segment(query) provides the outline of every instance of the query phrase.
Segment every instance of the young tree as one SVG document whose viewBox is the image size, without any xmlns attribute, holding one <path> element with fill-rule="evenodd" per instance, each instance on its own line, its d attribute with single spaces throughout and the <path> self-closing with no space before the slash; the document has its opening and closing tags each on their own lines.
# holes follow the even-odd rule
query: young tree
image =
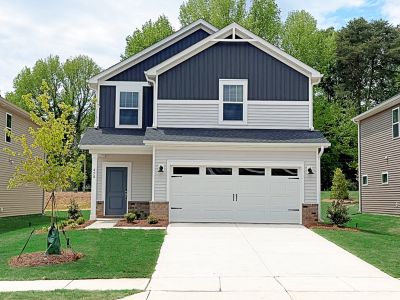
<svg viewBox="0 0 400 300">
<path fill-rule="evenodd" d="M 246 0 L 188 0 L 180 6 L 179 19 L 182 26 L 186 26 L 200 19 L 203 19 L 218 28 L 222 28 L 234 22 L 240 24 L 244 24 L 246 19 Z"/>
<path fill-rule="evenodd" d="M 77 182 L 82 181 L 83 177 L 81 170 L 81 165 L 84 158 L 82 155 L 77 156 L 73 146 L 75 131 L 74 125 L 69 121 L 69 117 L 73 110 L 71 106 L 62 102 L 58 103 L 61 114 L 57 116 L 50 108 L 49 101 L 50 103 L 49 88 L 44 81 L 42 87 L 42 93 L 34 99 L 30 93 L 22 97 L 25 105 L 31 110 L 30 115 L 32 120 L 37 126 L 37 128 L 29 128 L 29 136 L 23 135 L 19 136 L 12 134 L 13 141 L 21 147 L 16 152 L 6 147 L 5 151 L 10 155 L 16 158 L 16 169 L 15 173 L 9 182 L 9 188 L 14 188 L 26 184 L 34 184 L 43 189 L 47 192 L 51 193 L 51 226 L 49 230 L 48 237 L 47 253 L 52 254 L 60 254 L 60 241 L 57 227 L 55 223 L 55 214 L 56 202 L 55 191 L 69 188 L 72 182 Z M 44 115 L 41 116 L 36 115 L 33 111 L 38 104 Z"/>
<path fill-rule="evenodd" d="M 342 200 L 349 199 L 348 184 L 347 180 L 346 180 L 345 176 L 340 168 L 337 168 L 334 173 L 331 190 L 331 197 L 336 200 Z"/>
<path fill-rule="evenodd" d="M 348 214 L 348 208 L 343 204 L 343 200 L 334 200 L 331 205 L 330 207 L 329 205 L 327 212 L 327 216 L 333 224 L 338 225 L 336 226 L 341 226 L 350 221 L 351 219 Z"/>
<path fill-rule="evenodd" d="M 140 29 L 136 28 L 134 32 L 126 37 L 126 44 L 124 54 L 120 56 L 123 60 L 141 51 L 163 39 L 167 37 L 172 34 L 174 30 L 171 24 L 168 19 L 165 15 L 161 15 L 156 21 L 148 20 Z"/>
<path fill-rule="evenodd" d="M 263 38 L 267 41 L 277 46 L 279 45 L 282 26 L 280 16 L 280 10 L 278 6 L 274 0 L 253 0 L 247 18 L 246 23 L 246 27 L 255 34 Z"/>
</svg>

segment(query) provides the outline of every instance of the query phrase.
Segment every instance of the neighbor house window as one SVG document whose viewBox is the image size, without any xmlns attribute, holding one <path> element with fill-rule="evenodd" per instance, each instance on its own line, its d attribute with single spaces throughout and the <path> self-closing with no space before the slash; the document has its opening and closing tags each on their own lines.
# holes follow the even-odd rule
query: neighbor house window
<svg viewBox="0 0 400 300">
<path fill-rule="evenodd" d="M 134 90 L 128 87 L 117 87 L 116 104 L 116 128 L 141 128 L 141 93 L 141 89 Z"/>
<path fill-rule="evenodd" d="M 392 110 L 392 132 L 393 138 L 395 138 L 399 137 L 399 121 L 400 117 L 399 112 L 399 108 L 397 108 Z"/>
<path fill-rule="evenodd" d="M 5 140 L 7 143 L 11 143 L 11 137 L 10 135 L 12 131 L 12 115 L 8 113 L 6 113 L 6 121 Z"/>
<path fill-rule="evenodd" d="M 389 178 L 388 172 L 382 172 L 381 176 L 382 182 L 382 184 L 388 184 Z"/>
<path fill-rule="evenodd" d="M 220 111 L 220 115 L 219 119 L 220 123 L 232 123 L 230 124 L 247 123 L 247 80 L 235 80 L 221 79 L 219 86 Z"/>
<path fill-rule="evenodd" d="M 363 186 L 367 186 L 368 184 L 368 175 L 363 175 L 362 178 L 362 184 Z"/>
</svg>

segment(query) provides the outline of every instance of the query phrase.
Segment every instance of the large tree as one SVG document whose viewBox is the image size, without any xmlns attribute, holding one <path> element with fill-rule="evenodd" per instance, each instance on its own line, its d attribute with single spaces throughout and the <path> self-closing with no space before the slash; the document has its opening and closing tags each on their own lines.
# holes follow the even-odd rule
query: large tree
<svg viewBox="0 0 400 300">
<path fill-rule="evenodd" d="M 383 101 L 397 92 L 398 92 L 398 79 L 400 68 L 400 30 L 383 20 L 378 20 L 369 22 L 362 18 L 358 18 L 351 21 L 337 33 L 337 46 L 335 74 L 336 84 L 335 90 L 337 98 L 341 98 L 353 103 L 357 106 L 357 112 L 359 113 Z"/>
<path fill-rule="evenodd" d="M 290 12 L 283 26 L 281 45 L 284 51 L 312 67 L 323 73 L 327 72 L 328 69 L 334 58 L 335 52 L 335 30 L 331 28 L 324 30 L 319 30 L 317 26 L 317 21 L 311 14 L 303 10 Z"/>
<path fill-rule="evenodd" d="M 163 39 L 172 34 L 174 30 L 171 24 L 168 19 L 165 15 L 161 15 L 156 21 L 149 20 L 140 28 L 136 28 L 132 34 L 126 37 L 126 45 L 125 50 L 123 55 L 121 55 L 122 59 L 125 59 L 145 49 Z"/>
<path fill-rule="evenodd" d="M 50 56 L 44 59 L 39 59 L 32 68 L 26 67 L 20 72 L 14 80 L 14 91 L 7 94 L 6 98 L 23 108 L 28 109 L 22 95 L 31 94 L 33 99 L 37 99 L 41 92 L 42 82 L 45 81 L 48 87 L 48 96 L 49 108 L 58 118 L 62 113 L 62 109 L 58 104 L 65 103 L 73 108 L 72 112 L 69 117 L 75 128 L 76 135 L 75 139 L 75 143 L 79 142 L 80 135 L 86 127 L 93 124 L 95 107 L 94 105 L 95 95 L 93 91 L 89 89 L 87 82 L 89 78 L 100 72 L 100 68 L 91 58 L 82 55 L 68 59 L 63 64 L 57 56 Z M 36 113 L 40 116 L 44 113 L 37 109 Z"/>
<path fill-rule="evenodd" d="M 280 37 L 282 26 L 280 16 L 280 10 L 278 6 L 274 0 L 253 0 L 247 17 L 246 23 L 246 27 L 250 30 L 255 34 L 263 38 L 269 42 L 273 44 L 278 46 L 280 41 Z"/>
<path fill-rule="evenodd" d="M 181 5 L 179 15 L 179 19 L 182 26 L 186 26 L 200 19 L 203 19 L 218 28 L 222 28 L 234 22 L 244 25 L 246 18 L 246 0 L 188 0 Z"/>
</svg>

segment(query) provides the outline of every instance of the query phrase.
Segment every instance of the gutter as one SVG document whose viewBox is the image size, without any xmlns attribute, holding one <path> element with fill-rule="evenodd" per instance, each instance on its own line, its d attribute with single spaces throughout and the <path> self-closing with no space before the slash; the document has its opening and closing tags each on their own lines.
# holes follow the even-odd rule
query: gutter
<svg viewBox="0 0 400 300">
<path fill-rule="evenodd" d="M 317 182 L 317 193 L 318 211 L 318 217 L 319 221 L 322 221 L 321 214 L 321 165 L 320 161 L 325 149 L 323 145 L 318 152 L 318 158 L 317 162 L 318 166 L 317 167 L 318 171 Z"/>
</svg>

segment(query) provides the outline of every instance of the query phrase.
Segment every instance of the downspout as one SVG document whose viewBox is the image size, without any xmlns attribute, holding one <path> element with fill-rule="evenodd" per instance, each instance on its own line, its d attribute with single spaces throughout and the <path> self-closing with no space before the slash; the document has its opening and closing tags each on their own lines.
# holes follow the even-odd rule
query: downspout
<svg viewBox="0 0 400 300">
<path fill-rule="evenodd" d="M 321 165 L 320 161 L 325 149 L 323 145 L 318 152 L 317 167 L 318 174 L 317 179 L 317 193 L 318 211 L 318 217 L 319 221 L 322 221 L 321 214 Z"/>
</svg>

